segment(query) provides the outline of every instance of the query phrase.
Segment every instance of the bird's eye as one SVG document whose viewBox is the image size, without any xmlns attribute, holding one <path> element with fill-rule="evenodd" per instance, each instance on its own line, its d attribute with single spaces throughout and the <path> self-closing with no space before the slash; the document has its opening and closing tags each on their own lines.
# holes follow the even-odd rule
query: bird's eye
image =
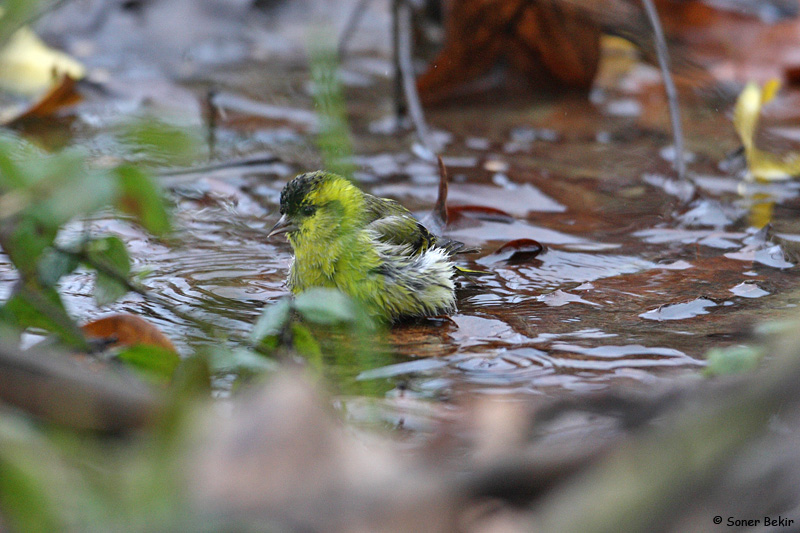
<svg viewBox="0 0 800 533">
<path fill-rule="evenodd" d="M 310 205 L 306 205 L 301 208 L 301 211 L 302 215 L 306 216 L 310 216 L 314 214 L 316 209 L 314 206 Z"/>
</svg>

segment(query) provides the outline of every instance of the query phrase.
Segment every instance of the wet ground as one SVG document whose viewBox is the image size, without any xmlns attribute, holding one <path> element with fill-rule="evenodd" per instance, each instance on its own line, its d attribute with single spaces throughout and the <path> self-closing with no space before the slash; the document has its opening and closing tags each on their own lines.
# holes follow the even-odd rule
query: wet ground
<svg viewBox="0 0 800 533">
<path fill-rule="evenodd" d="M 798 184 L 782 183 L 762 187 L 766 200 L 741 195 L 741 179 L 720 169 L 720 162 L 738 145 L 729 116 L 730 102 L 721 104 L 685 91 L 681 104 L 690 157 L 691 184 L 678 182 L 672 170 L 666 101 L 653 67 L 635 64 L 617 70 L 609 63 L 589 96 L 572 94 L 519 98 L 493 97 L 426 110 L 451 176 L 450 204 L 492 207 L 510 215 L 487 217 L 479 210 L 464 209 L 445 234 L 481 248 L 481 252 L 464 258 L 464 264 L 491 272 L 461 292 L 454 317 L 398 326 L 390 334 L 393 356 L 377 367 L 333 368 L 335 374 L 382 382 L 389 398 L 405 395 L 441 398 L 463 393 L 551 395 L 604 388 L 620 382 L 650 384 L 699 371 L 708 348 L 746 343 L 753 325 L 796 314 L 799 279 L 793 251 L 800 239 Z M 267 241 L 266 234 L 278 216 L 276 203 L 282 186 L 296 173 L 318 168 L 321 161 L 313 140 L 317 125 L 305 59 L 264 37 L 260 54 L 220 45 L 214 53 L 230 52 L 231 60 L 201 60 L 177 81 L 137 66 L 109 65 L 108 93 L 90 97 L 59 122 L 28 126 L 26 133 L 45 144 L 85 144 L 98 159 L 117 155 L 107 130 L 129 110 L 152 109 L 202 125 L 202 103 L 207 88 L 214 87 L 219 114 L 211 163 L 221 165 L 178 175 L 164 174 L 162 182 L 174 202 L 177 231 L 173 242 L 161 243 L 111 216 L 91 220 L 92 229 L 116 233 L 126 239 L 137 268 L 151 270 L 143 284 L 172 302 L 225 329 L 246 335 L 264 306 L 287 294 L 284 283 L 291 254 L 285 240 Z M 365 190 L 396 199 L 422 216 L 434 205 L 438 176 L 435 162 L 418 156 L 412 131 L 396 128 L 392 112 L 390 63 L 385 49 L 355 51 L 341 66 L 359 181 Z M 72 314 L 84 321 L 119 310 L 141 315 L 158 325 L 185 353 L 207 340 L 204 333 L 158 304 L 133 296 L 99 310 L 92 299 L 93 275 L 79 272 L 65 280 L 62 289 Z M 547 247 L 543 254 L 515 261 L 501 246 L 515 239 L 534 239 Z M 15 278 L 7 261 L 0 256 L 0 283 L 7 289 Z M 750 223 L 767 210 L 771 232 L 760 232 Z"/>
</svg>

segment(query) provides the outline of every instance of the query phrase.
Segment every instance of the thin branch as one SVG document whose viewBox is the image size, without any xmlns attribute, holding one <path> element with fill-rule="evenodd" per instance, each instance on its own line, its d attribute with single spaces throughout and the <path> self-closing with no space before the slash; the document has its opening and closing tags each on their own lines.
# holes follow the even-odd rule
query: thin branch
<svg viewBox="0 0 800 533">
<path fill-rule="evenodd" d="M 421 143 L 434 154 L 438 151 L 431 138 L 425 120 L 416 85 L 412 54 L 412 16 L 411 7 L 407 2 L 400 0 L 396 11 L 398 29 L 397 40 L 397 56 L 402 84 L 411 117 Z"/>
<path fill-rule="evenodd" d="M 433 211 L 434 216 L 439 218 L 439 222 L 442 228 L 446 227 L 448 223 L 447 201 L 449 180 L 445 166 L 441 156 L 437 156 L 439 175 L 439 184 L 437 198 Z"/>
<path fill-rule="evenodd" d="M 392 50 L 393 72 L 393 98 L 395 117 L 399 128 L 401 119 L 406 113 L 406 107 L 402 97 L 403 91 L 402 75 L 400 66 L 399 23 L 399 11 L 400 5 L 403 0 L 391 0 L 392 12 Z"/>
<path fill-rule="evenodd" d="M 684 142 L 680 116 L 677 91 L 670 72 L 668 50 L 657 10 L 651 0 L 641 0 L 653 30 L 655 47 L 668 101 L 669 110 L 674 139 L 675 157 L 673 164 L 678 174 L 679 179 L 686 180 L 686 165 L 684 157 Z"/>
</svg>

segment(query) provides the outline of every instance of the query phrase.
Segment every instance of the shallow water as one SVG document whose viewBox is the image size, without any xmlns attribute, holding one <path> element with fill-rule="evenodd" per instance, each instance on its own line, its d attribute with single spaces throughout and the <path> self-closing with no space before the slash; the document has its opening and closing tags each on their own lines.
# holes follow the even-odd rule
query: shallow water
<svg viewBox="0 0 800 533">
<path fill-rule="evenodd" d="M 390 398 L 400 395 L 443 398 L 464 392 L 546 394 L 595 390 L 623 381 L 644 384 L 698 371 L 708 348 L 743 342 L 752 324 L 795 313 L 799 277 L 790 243 L 800 241 L 797 184 L 771 184 L 765 193 L 776 201 L 770 220 L 783 245 L 759 234 L 748 221 L 755 202 L 739 195 L 739 179 L 718 169 L 718 163 L 737 143 L 728 117 L 694 96 L 684 99 L 684 123 L 691 159 L 692 184 L 677 183 L 668 160 L 670 140 L 663 92 L 657 84 L 627 92 L 601 83 L 591 97 L 569 95 L 460 104 L 427 110 L 437 138 L 447 142 L 443 152 L 451 177 L 450 204 L 488 206 L 510 215 L 486 219 L 479 211 L 464 209 L 445 234 L 481 248 L 481 253 L 464 258 L 465 265 L 492 272 L 459 292 L 459 311 L 449 319 L 399 325 L 389 335 L 394 354 L 375 368 L 339 361 L 331 373 L 363 381 L 381 381 Z M 175 204 L 176 236 L 165 244 L 110 216 L 99 216 L 89 224 L 95 231 L 121 234 L 127 242 L 137 268 L 151 270 L 143 284 L 173 304 L 226 330 L 246 335 L 264 306 L 287 294 L 284 283 L 291 255 L 287 242 L 264 238 L 277 217 L 277 202 L 282 186 L 296 173 L 319 167 L 313 133 L 317 126 L 305 64 L 290 56 L 212 65 L 164 91 L 179 100 L 201 98 L 206 86 L 224 86 L 217 104 L 225 108 L 215 132 L 214 161 L 226 163 L 222 167 L 161 178 Z M 396 199 L 423 216 L 436 200 L 436 163 L 415 157 L 411 131 L 394 132 L 388 62 L 381 52 L 356 54 L 341 65 L 359 179 L 366 190 Z M 62 287 L 69 310 L 83 322 L 118 310 L 145 316 L 170 336 L 184 354 L 209 339 L 206 334 L 158 304 L 133 295 L 101 310 L 92 301 L 92 275 L 80 272 L 64 280 Z M 70 124 L 38 125 L 28 135 L 88 145 L 98 157 L 117 154 L 106 133 L 127 101 L 122 95 L 93 98 L 78 106 Z M 515 263 L 497 249 L 514 239 L 534 239 L 547 247 L 539 256 Z M 15 278 L 5 258 L 0 256 L 0 283 L 8 289 Z M 226 164 L 238 159 L 269 156 L 259 164 Z M 697 191 L 691 203 L 685 200 L 687 190 Z M 169 98 L 156 99 L 169 107 Z"/>
</svg>

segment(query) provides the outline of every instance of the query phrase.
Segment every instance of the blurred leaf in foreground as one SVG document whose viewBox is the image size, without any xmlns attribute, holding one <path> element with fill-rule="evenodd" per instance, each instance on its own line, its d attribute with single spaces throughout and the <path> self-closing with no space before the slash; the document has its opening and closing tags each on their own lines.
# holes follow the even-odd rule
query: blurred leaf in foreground
<svg viewBox="0 0 800 533">
<path fill-rule="evenodd" d="M 312 288 L 300 294 L 295 298 L 294 307 L 304 318 L 313 323 L 324 325 L 332 325 L 340 323 L 353 323 L 357 317 L 357 313 L 354 302 L 341 292 L 335 289 L 321 288 Z"/>
<path fill-rule="evenodd" d="M 20 274 L 20 280 L 13 294 L 3 304 L 0 318 L 13 329 L 40 328 L 55 333 L 70 346 L 85 347 L 81 331 L 66 311 L 55 288 L 62 277 L 74 271 L 80 263 L 97 271 L 95 297 L 99 306 L 111 303 L 130 290 L 131 261 L 125 243 L 115 235 L 98 238 L 84 234 L 77 245 L 63 247 L 55 239 L 65 224 L 88 216 L 103 208 L 114 206 L 135 216 L 139 223 L 154 234 L 163 236 L 170 228 L 169 214 L 160 190 L 149 175 L 128 164 L 112 168 L 98 168 L 90 165 L 85 150 L 71 147 L 55 153 L 44 152 L 13 133 L 0 131 L 0 245 Z"/>
<path fill-rule="evenodd" d="M 169 214 L 162 192 L 150 176 L 142 170 L 132 165 L 121 165 L 115 169 L 120 195 L 116 203 L 117 207 L 122 211 L 131 215 L 148 231 L 154 235 L 161 236 L 170 231 L 171 227 Z"/>
<path fill-rule="evenodd" d="M 92 263 L 98 266 L 94 295 L 96 302 L 101 306 L 115 301 L 129 291 L 123 280 L 127 279 L 131 268 L 130 258 L 125 245 L 121 239 L 115 236 L 91 240 L 87 245 L 88 256 Z"/>
<path fill-rule="evenodd" d="M 242 375 L 256 375 L 266 371 L 276 370 L 277 364 L 264 356 L 243 348 L 235 349 L 224 346 L 214 346 L 207 349 L 207 353 L 209 357 L 211 370 L 217 373 L 234 373 Z"/>
<path fill-rule="evenodd" d="M 176 352 L 161 347 L 143 344 L 139 344 L 124 348 L 115 355 L 115 358 L 123 362 L 147 376 L 162 381 L 167 381 L 171 380 L 180 362 L 180 359 Z"/>
<path fill-rule="evenodd" d="M 707 365 L 705 371 L 705 375 L 723 375 L 743 373 L 751 371 L 755 369 L 765 354 L 765 350 L 763 347 L 743 346 L 735 346 L 737 347 L 719 348 L 710 349 L 706 357 Z"/>
<path fill-rule="evenodd" d="M 81 332 L 68 314 L 57 291 L 51 287 L 42 287 L 31 281 L 17 283 L 12 295 L 0 308 L 0 320 L 23 331 L 28 328 L 39 328 L 56 334 L 68 345 L 79 348 L 85 348 L 86 344 Z"/>
</svg>

